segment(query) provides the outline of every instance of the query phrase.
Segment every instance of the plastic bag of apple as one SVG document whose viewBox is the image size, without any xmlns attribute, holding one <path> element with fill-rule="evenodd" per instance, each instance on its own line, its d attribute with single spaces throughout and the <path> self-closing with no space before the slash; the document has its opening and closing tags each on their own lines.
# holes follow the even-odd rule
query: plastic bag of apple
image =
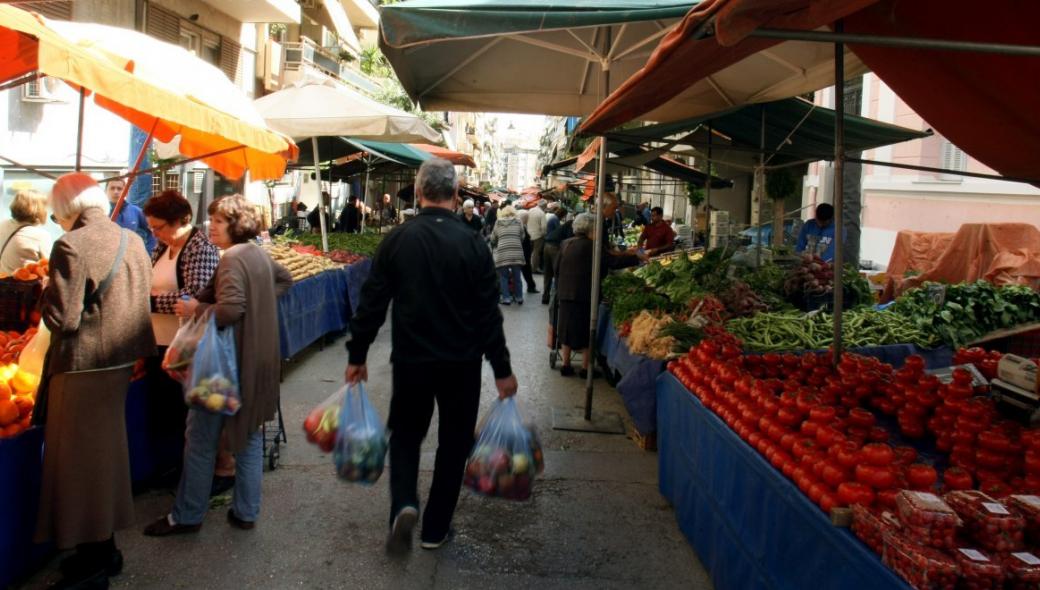
<svg viewBox="0 0 1040 590">
<path fill-rule="evenodd" d="M 533 429 L 525 427 L 514 399 L 510 397 L 503 400 L 497 400 L 485 419 L 474 448 L 467 463 L 464 482 L 467 487 L 482 495 L 520 501 L 530 498 L 534 479 L 544 471 L 544 462 L 540 443 Z"/>
<path fill-rule="evenodd" d="M 316 445 L 324 452 L 329 453 L 333 451 L 339 427 L 339 416 L 346 393 L 346 387 L 344 386 L 310 411 L 305 420 L 303 426 L 308 442 Z"/>
<path fill-rule="evenodd" d="M 333 457 L 337 475 L 345 481 L 367 484 L 373 484 L 378 480 L 384 469 L 387 441 L 385 429 L 381 420 L 366 394 L 362 383 L 345 386 L 333 451 Z"/>
<path fill-rule="evenodd" d="M 231 328 L 219 329 L 216 324 L 215 316 L 210 314 L 205 332 L 198 344 L 192 363 L 190 380 L 184 385 L 186 403 L 191 406 L 203 409 L 212 413 L 219 413 L 230 416 L 236 414 L 241 406 L 241 397 L 239 389 L 234 333 Z"/>
</svg>

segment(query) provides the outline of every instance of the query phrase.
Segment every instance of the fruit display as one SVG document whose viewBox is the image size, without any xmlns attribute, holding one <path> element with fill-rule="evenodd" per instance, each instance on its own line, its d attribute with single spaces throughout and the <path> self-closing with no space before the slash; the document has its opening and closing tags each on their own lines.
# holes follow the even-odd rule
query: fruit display
<svg viewBox="0 0 1040 590">
<path fill-rule="evenodd" d="M 887 532 L 884 538 L 884 563 L 899 575 L 917 590 L 955 590 L 960 574 L 960 567 L 954 559 L 941 551 L 915 543 L 895 532 Z"/>
<path fill-rule="evenodd" d="M 884 545 L 884 534 L 889 531 L 897 530 L 900 526 L 896 516 L 886 511 L 879 512 L 854 502 L 851 506 L 852 518 L 851 531 L 869 547 L 880 555 L 883 551 Z"/>
<path fill-rule="evenodd" d="M 936 548 L 952 548 L 956 545 L 955 537 L 957 529 L 963 523 L 956 512 L 940 498 L 934 494 L 925 492 L 901 491 L 896 496 L 896 505 L 900 521 L 907 537 L 921 544 Z"/>
<path fill-rule="evenodd" d="M 833 291 L 834 269 L 831 265 L 818 256 L 806 256 L 802 257 L 801 263 L 788 276 L 784 283 L 784 291 L 789 296 L 820 295 Z"/>
<path fill-rule="evenodd" d="M 975 490 L 951 491 L 943 498 L 965 522 L 965 528 L 972 538 L 981 548 L 996 552 L 1008 552 L 1021 550 L 1024 546 L 1025 530 L 1026 525 L 1025 520 L 1021 515 L 1012 512 L 1002 504 L 981 491 Z"/>
<path fill-rule="evenodd" d="M 540 442 L 523 423 L 513 397 L 496 401 L 486 417 L 474 448 L 466 464 L 464 482 L 467 487 L 481 495 L 521 501 L 529 499 L 532 493 L 532 485 L 535 478 L 544 468 L 544 460 L 542 456 Z"/>
<path fill-rule="evenodd" d="M 982 590 L 1002 590 L 1004 577 L 1002 562 L 992 555 L 988 555 L 980 550 L 968 548 L 959 548 L 953 554 L 960 568 L 960 587 Z"/>
<path fill-rule="evenodd" d="M 340 268 L 341 265 L 323 256 L 318 252 L 314 254 L 299 252 L 290 246 L 270 245 L 265 247 L 273 260 L 286 268 L 290 273 L 294 281 L 299 281 L 313 276 L 330 269 Z"/>
<path fill-rule="evenodd" d="M 345 265 L 351 265 L 365 259 L 365 256 L 344 250 L 331 250 L 324 255 L 326 257 L 334 262 Z"/>
<path fill-rule="evenodd" d="M 1009 495 L 1005 502 L 1008 508 L 1014 510 L 1025 519 L 1027 540 L 1034 545 L 1040 545 L 1040 496 L 1032 495 Z"/>
<path fill-rule="evenodd" d="M 21 333 L 12 331 L 4 332 L 0 332 L 0 363 L 7 364 L 13 363 L 17 361 L 22 351 L 37 333 L 37 328 L 31 327 L 26 331 Z"/>
<path fill-rule="evenodd" d="M 213 413 L 218 413 L 230 416 L 236 414 L 241 406 L 241 399 L 237 383 L 219 374 L 195 378 L 195 385 L 186 391 L 186 401 L 189 405 L 201 408 Z"/>
<path fill-rule="evenodd" d="M 362 384 L 346 387 L 339 415 L 339 423 L 335 436 L 335 442 L 333 448 L 333 459 L 337 475 L 342 480 L 369 485 L 375 483 L 383 473 L 387 448 L 387 438 L 385 430 L 379 417 L 364 391 Z"/>
<path fill-rule="evenodd" d="M 10 438 L 16 436 L 30 427 L 32 414 L 35 402 L 35 392 L 39 381 L 37 377 L 22 370 L 15 364 L 7 364 L 0 367 L 0 439 Z"/>
<path fill-rule="evenodd" d="M 1002 559 L 1005 579 L 1005 587 L 1009 590 L 1034 590 L 1040 586 L 1040 559 L 1032 552 L 1015 552 L 1007 555 Z"/>
<path fill-rule="evenodd" d="M 37 281 L 49 275 L 49 262 L 45 257 L 37 262 L 33 263 L 29 263 L 13 272 L 9 275 L 5 273 L 0 273 L 0 279 L 8 278 L 12 278 L 16 280 L 27 282 Z"/>
</svg>

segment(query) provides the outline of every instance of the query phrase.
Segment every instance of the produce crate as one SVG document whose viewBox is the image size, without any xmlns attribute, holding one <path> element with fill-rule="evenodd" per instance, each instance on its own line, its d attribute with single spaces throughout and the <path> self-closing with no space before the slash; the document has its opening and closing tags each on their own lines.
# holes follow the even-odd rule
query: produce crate
<svg viewBox="0 0 1040 590">
<path fill-rule="evenodd" d="M 42 292 L 42 281 L 24 281 L 9 278 L 0 280 L 0 330 L 24 332 L 32 325 L 32 313 L 37 310 Z"/>
</svg>

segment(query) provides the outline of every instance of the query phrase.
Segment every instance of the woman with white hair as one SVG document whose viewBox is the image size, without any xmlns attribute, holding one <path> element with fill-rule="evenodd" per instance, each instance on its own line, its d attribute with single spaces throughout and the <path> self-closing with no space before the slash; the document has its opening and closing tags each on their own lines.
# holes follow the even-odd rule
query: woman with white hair
<svg viewBox="0 0 1040 590">
<path fill-rule="evenodd" d="M 565 240 L 560 247 L 556 268 L 556 295 L 558 303 L 557 336 L 561 346 L 562 360 L 561 375 L 570 376 L 575 374 L 571 361 L 572 352 L 577 349 L 583 353 L 580 377 L 585 378 L 589 369 L 589 356 L 588 352 L 590 331 L 592 276 L 592 267 L 595 250 L 592 235 L 595 219 L 592 214 L 582 213 L 573 222 L 574 237 Z"/>
<path fill-rule="evenodd" d="M 56 220 L 67 233 L 54 243 L 50 261 L 49 281 L 41 300 L 42 321 L 52 333 L 33 419 L 34 424 L 46 423 L 42 488 L 36 535 L 37 542 L 52 540 L 59 549 L 77 548 L 77 553 L 62 562 L 63 579 L 59 587 L 107 586 L 107 577 L 117 575 L 122 570 L 122 556 L 115 546 L 112 532 L 134 523 L 125 417 L 126 394 L 136 359 L 157 354 L 150 317 L 151 262 L 143 242 L 108 218 L 109 200 L 93 178 L 83 173 L 69 173 L 57 179 L 49 199 Z"/>
<path fill-rule="evenodd" d="M 516 211 L 511 204 L 498 211 L 494 229 L 491 234 L 491 243 L 494 249 L 494 262 L 499 274 L 500 284 L 500 304 L 509 305 L 514 301 L 521 306 L 523 302 L 523 290 L 522 269 L 525 263 L 523 244 L 525 230 L 517 216 Z"/>
<path fill-rule="evenodd" d="M 459 217 L 464 223 L 475 231 L 479 233 L 483 230 L 484 222 L 482 218 L 475 213 L 475 204 L 473 200 L 468 199 L 463 203 L 462 212 Z"/>
</svg>

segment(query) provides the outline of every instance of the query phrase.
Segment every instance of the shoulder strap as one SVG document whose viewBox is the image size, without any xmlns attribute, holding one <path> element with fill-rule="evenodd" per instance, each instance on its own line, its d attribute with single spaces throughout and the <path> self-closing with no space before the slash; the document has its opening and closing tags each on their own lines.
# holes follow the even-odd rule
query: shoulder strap
<svg viewBox="0 0 1040 590">
<path fill-rule="evenodd" d="M 15 235 L 17 235 L 20 231 L 28 226 L 27 224 L 23 224 L 18 226 L 14 232 L 6 239 L 2 247 L 0 247 L 0 258 L 2 258 L 3 254 L 6 250 L 6 248 Z"/>
<path fill-rule="evenodd" d="M 120 244 L 116 256 L 108 273 L 105 277 L 98 285 L 94 292 L 89 295 L 85 302 L 85 307 L 89 307 L 99 302 L 102 295 L 109 289 L 122 262 L 125 256 L 127 244 L 127 230 L 121 229 Z"/>
</svg>

